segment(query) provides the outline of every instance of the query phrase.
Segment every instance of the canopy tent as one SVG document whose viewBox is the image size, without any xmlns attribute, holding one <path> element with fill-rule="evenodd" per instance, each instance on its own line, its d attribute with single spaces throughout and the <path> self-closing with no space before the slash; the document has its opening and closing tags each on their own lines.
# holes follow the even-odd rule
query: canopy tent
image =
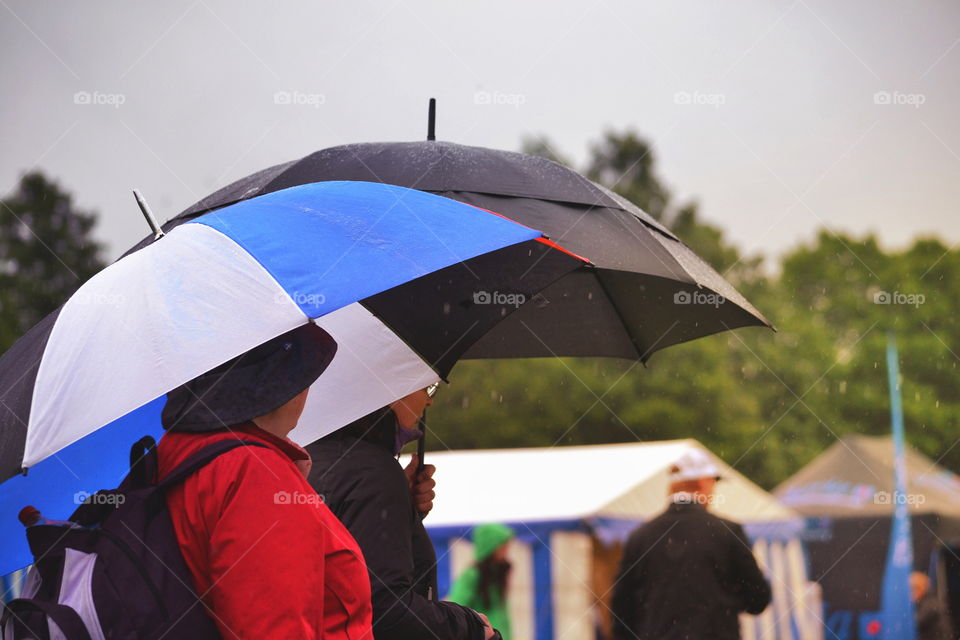
<svg viewBox="0 0 960 640">
<path fill-rule="evenodd" d="M 936 513 L 949 518 L 960 518 L 960 477 L 908 446 L 905 457 L 907 473 L 908 496 L 894 496 L 893 479 L 893 445 L 890 436 L 876 437 L 849 434 L 833 445 L 774 490 L 781 502 L 803 515 L 816 517 L 891 516 L 895 499 L 906 500 L 912 514 Z"/>
<path fill-rule="evenodd" d="M 544 448 L 443 452 L 430 453 L 430 462 L 436 465 L 437 497 L 425 523 L 437 548 L 440 594 L 446 594 L 453 578 L 472 561 L 468 537 L 473 526 L 486 522 L 501 522 L 514 526 L 519 536 L 509 551 L 515 568 L 511 575 L 511 609 L 516 639 L 586 638 L 609 626 L 609 596 L 622 542 L 633 528 L 664 510 L 671 465 L 690 448 L 706 449 L 694 439 L 646 443 Z M 761 616 L 744 619 L 744 638 L 818 638 L 812 613 L 819 607 L 810 604 L 799 536 L 804 524 L 801 518 L 747 478 L 708 452 L 726 480 L 718 484 L 713 512 L 744 524 L 761 566 L 766 568 L 775 592 L 774 604 Z"/>
<path fill-rule="evenodd" d="M 894 503 L 901 500 L 908 505 L 912 520 L 914 568 L 923 572 L 929 568 L 932 551 L 943 543 L 960 537 L 960 478 L 910 447 L 906 451 L 906 496 L 896 492 L 893 486 L 893 443 L 890 437 L 850 435 L 844 437 L 775 489 L 774 493 L 782 502 L 807 518 L 806 544 L 811 578 L 821 583 L 826 610 L 825 618 L 832 631 L 842 640 L 879 637 L 881 585 L 890 534 Z"/>
</svg>

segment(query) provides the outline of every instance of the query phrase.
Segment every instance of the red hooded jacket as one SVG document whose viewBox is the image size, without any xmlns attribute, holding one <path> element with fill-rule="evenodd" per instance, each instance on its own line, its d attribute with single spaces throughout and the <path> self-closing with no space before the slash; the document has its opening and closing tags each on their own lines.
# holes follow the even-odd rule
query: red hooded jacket
<svg viewBox="0 0 960 640">
<path fill-rule="evenodd" d="M 359 546 L 307 482 L 295 461 L 310 459 L 304 450 L 247 422 L 225 431 L 205 433 L 166 433 L 158 447 L 160 478 L 164 477 L 191 454 L 216 441 L 235 438 L 260 442 L 270 447 L 242 447 L 226 452 L 167 493 L 170 516 L 186 563 L 193 576 L 195 587 L 224 638 L 279 638 L 372 639 L 370 581 Z"/>
</svg>

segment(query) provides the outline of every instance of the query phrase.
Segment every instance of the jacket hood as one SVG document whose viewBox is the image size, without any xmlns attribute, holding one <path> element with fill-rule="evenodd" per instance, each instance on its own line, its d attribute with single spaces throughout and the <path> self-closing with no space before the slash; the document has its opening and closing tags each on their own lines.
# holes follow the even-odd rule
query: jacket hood
<svg viewBox="0 0 960 640">
<path fill-rule="evenodd" d="M 161 420 L 164 429 L 191 432 L 215 431 L 264 415 L 286 403 L 312 384 L 330 364 L 337 350 L 337 343 L 327 332 L 312 322 L 308 323 L 276 337 L 197 377 L 167 394 L 167 401 L 162 411 Z"/>
<path fill-rule="evenodd" d="M 495 523 L 481 524 L 474 528 L 473 535 L 473 541 L 475 549 L 475 558 L 477 562 L 481 562 L 491 555 L 500 546 L 515 537 L 515 533 L 513 529 L 506 525 Z"/>
</svg>

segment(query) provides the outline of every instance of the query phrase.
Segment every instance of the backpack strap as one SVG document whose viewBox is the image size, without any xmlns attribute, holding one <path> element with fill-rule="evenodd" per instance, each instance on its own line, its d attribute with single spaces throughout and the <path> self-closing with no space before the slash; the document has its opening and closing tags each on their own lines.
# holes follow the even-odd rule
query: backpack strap
<svg viewBox="0 0 960 640">
<path fill-rule="evenodd" d="M 7 612 L 16 619 L 18 612 L 23 613 L 29 611 L 38 611 L 55 623 L 67 640 L 92 640 L 89 632 L 81 617 L 74 609 L 64 605 L 37 600 L 21 599 L 15 599 L 5 606 Z"/>
<path fill-rule="evenodd" d="M 221 455 L 236 448 L 244 446 L 254 446 L 270 449 L 268 445 L 260 442 L 230 439 L 216 442 L 191 455 L 182 462 L 161 481 L 157 484 L 159 491 L 165 491 L 182 481 Z"/>
</svg>

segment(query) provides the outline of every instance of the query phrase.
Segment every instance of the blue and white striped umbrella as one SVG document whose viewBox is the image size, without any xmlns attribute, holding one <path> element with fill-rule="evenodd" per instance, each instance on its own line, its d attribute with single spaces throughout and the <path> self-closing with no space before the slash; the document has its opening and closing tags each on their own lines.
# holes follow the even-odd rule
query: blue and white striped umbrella
<svg viewBox="0 0 960 640">
<path fill-rule="evenodd" d="M 128 445 L 145 433 L 160 435 L 159 414 L 168 391 L 263 342 L 312 320 L 327 330 L 339 343 L 336 358 L 312 388 L 305 412 L 291 438 L 307 444 L 365 414 L 446 376 L 460 354 L 523 301 L 586 262 L 547 241 L 540 232 L 492 213 L 442 197 L 400 187 L 362 182 L 328 182 L 298 186 L 238 203 L 183 224 L 149 246 L 119 260 L 86 282 L 59 310 L 33 328 L 0 359 L 0 481 L 0 540 L 22 539 L 16 514 L 26 504 L 37 506 L 48 518 L 68 517 L 85 492 L 116 485 L 125 471 Z M 0 575 L 29 562 L 25 549 L 11 545 L 0 553 Z"/>
</svg>

